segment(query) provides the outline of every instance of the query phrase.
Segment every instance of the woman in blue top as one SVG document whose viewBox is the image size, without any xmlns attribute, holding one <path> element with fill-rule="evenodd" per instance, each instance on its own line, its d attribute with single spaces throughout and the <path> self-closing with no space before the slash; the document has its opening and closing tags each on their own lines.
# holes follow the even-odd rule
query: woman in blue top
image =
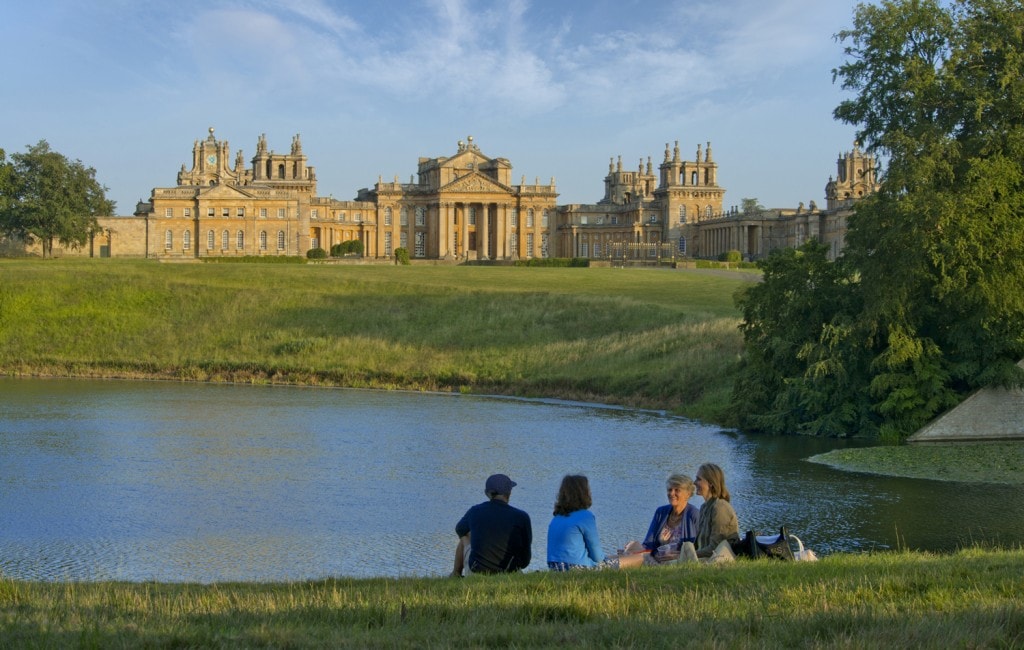
<svg viewBox="0 0 1024 650">
<path fill-rule="evenodd" d="M 699 509 L 688 502 L 695 492 L 694 482 L 687 476 L 673 473 L 666 481 L 668 504 L 656 509 L 647 533 L 642 544 L 631 542 L 625 548 L 626 554 L 645 553 L 649 552 L 649 563 L 660 563 L 679 559 L 681 546 L 685 541 L 694 542 L 697 538 L 699 514 Z"/>
<path fill-rule="evenodd" d="M 571 569 L 618 568 L 618 557 L 606 557 L 601 548 L 594 515 L 589 511 L 592 501 L 588 478 L 581 475 L 568 475 L 563 478 L 555 505 L 552 519 L 549 525 L 547 539 L 547 557 L 548 567 L 553 570 L 566 571 Z"/>
</svg>

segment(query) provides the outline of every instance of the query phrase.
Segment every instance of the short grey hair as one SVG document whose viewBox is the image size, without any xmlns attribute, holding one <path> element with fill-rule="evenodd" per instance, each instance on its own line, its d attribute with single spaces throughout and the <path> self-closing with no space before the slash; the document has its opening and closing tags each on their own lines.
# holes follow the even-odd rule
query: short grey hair
<svg viewBox="0 0 1024 650">
<path fill-rule="evenodd" d="M 677 487 L 689 492 L 691 496 L 695 493 L 695 487 L 691 478 L 686 475 L 676 473 L 669 476 L 666 482 L 666 488 Z"/>
</svg>

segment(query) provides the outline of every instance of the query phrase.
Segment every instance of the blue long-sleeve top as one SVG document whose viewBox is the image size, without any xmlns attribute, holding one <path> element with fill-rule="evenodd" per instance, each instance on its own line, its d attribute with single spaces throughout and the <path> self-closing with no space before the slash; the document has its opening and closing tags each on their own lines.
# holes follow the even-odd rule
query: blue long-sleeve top
<svg viewBox="0 0 1024 650">
<path fill-rule="evenodd" d="M 661 543 L 658 538 L 659 533 L 672 511 L 672 505 L 665 505 L 656 509 L 649 528 L 642 545 L 654 554 Z M 682 538 L 679 543 L 686 541 L 695 542 L 698 530 L 699 510 L 696 506 L 688 503 L 683 511 L 682 524 Z"/>
<path fill-rule="evenodd" d="M 566 515 L 554 515 L 549 525 L 547 539 L 547 561 L 591 567 L 605 560 L 605 555 L 601 548 L 594 515 L 588 510 L 578 510 Z"/>
</svg>

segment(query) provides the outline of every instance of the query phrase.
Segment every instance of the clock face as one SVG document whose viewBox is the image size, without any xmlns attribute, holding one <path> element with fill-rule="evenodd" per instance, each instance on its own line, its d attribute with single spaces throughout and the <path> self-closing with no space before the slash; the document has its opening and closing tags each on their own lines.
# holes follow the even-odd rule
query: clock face
<svg viewBox="0 0 1024 650">
<path fill-rule="evenodd" d="M 207 158 L 207 162 L 212 165 L 216 164 L 217 158 L 216 156 L 211 154 Z"/>
</svg>

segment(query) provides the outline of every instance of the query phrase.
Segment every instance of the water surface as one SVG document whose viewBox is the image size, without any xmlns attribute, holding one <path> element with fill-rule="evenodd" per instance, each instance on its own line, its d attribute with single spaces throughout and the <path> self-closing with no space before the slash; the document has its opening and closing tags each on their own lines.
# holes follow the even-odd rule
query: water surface
<svg viewBox="0 0 1024 650">
<path fill-rule="evenodd" d="M 451 395 L 310 388 L 74 380 L 0 379 L 0 573 L 8 577 L 51 580 L 262 581 L 347 576 L 443 575 L 450 571 L 455 523 L 468 506 L 481 500 L 485 476 L 502 471 L 518 482 L 511 501 L 531 514 L 535 532 L 533 569 L 543 567 L 546 529 L 559 481 L 566 472 L 590 476 L 599 531 L 607 552 L 645 533 L 653 510 L 664 502 L 664 477 L 673 472 L 693 473 L 702 461 L 723 465 L 742 529 L 768 530 L 785 523 L 819 553 L 901 546 L 945 551 L 970 541 L 1017 543 L 1024 532 L 1020 487 L 967 485 L 844 473 L 803 459 L 846 443 L 817 439 L 748 437 L 680 418 L 590 405 Z M 975 507 L 978 502 L 1007 504 L 1005 509 Z"/>
</svg>

